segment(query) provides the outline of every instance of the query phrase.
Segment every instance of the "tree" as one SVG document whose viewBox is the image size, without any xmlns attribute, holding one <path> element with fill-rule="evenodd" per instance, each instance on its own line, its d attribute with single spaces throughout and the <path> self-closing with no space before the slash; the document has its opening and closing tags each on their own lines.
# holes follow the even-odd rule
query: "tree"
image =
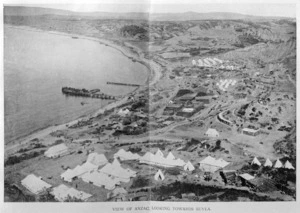
<svg viewBox="0 0 300 213">
<path fill-rule="evenodd" d="M 218 148 L 221 148 L 221 140 L 217 140 L 216 142 L 216 146 L 214 147 Z"/>
<path fill-rule="evenodd" d="M 43 194 L 40 196 L 39 197 L 39 202 L 57 202 L 57 201 L 53 195 L 49 193 L 51 192 L 47 191 L 47 193 Z"/>
</svg>

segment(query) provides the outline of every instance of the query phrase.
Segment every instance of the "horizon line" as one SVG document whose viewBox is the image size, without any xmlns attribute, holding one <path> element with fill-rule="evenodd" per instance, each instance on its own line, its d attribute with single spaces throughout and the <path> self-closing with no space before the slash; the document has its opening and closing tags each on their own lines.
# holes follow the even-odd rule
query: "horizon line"
<svg viewBox="0 0 300 213">
<path fill-rule="evenodd" d="M 47 4 L 51 7 L 34 6 L 30 5 L 31 6 L 27 6 L 18 4 L 3 4 L 4 8 L 7 7 L 16 7 L 33 8 L 37 8 L 54 10 L 58 10 L 71 12 L 80 14 L 81 13 L 115 13 L 120 14 L 133 13 L 152 14 L 174 14 L 193 13 L 202 14 L 221 13 L 236 14 L 240 15 L 256 17 L 262 17 L 266 18 L 269 17 L 288 18 L 295 19 L 298 17 L 294 16 L 288 16 L 280 15 L 282 16 L 270 15 L 257 15 L 242 13 L 237 12 L 221 11 L 200 12 L 190 10 L 179 12 L 161 12 L 141 11 L 137 11 L 123 12 L 115 11 L 117 12 L 109 11 L 103 11 L 99 10 L 91 11 L 78 11 L 70 9 L 62 8 L 58 8 L 52 7 L 50 6 L 55 4 Z"/>
</svg>

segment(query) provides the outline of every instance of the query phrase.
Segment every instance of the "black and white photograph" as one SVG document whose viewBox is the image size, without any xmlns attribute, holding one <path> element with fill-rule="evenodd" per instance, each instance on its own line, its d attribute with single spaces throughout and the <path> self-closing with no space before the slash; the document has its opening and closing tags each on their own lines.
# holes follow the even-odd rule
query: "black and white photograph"
<svg viewBox="0 0 300 213">
<path fill-rule="evenodd" d="M 133 212 L 156 212 L 164 210 L 179 212 L 214 212 L 203 209 L 192 209 L 194 203 L 262 203 L 296 203 L 297 185 L 296 109 L 297 19 L 296 3 L 225 3 L 193 1 L 189 3 L 166 1 L 114 1 L 94 3 L 62 3 L 26 4 L 22 1 L 2 4 L 3 34 L 3 122 L 3 183 L 3 203 L 54 203 L 61 202 L 102 203 L 130 203 L 155 201 L 179 204 L 184 202 L 186 207 L 169 209 L 142 207 Z"/>
</svg>

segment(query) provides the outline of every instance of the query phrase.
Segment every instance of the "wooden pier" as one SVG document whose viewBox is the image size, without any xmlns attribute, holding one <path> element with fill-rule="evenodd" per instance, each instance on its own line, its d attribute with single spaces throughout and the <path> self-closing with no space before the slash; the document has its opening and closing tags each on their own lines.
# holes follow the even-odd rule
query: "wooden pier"
<svg viewBox="0 0 300 213">
<path fill-rule="evenodd" d="M 117 85 L 122 86 L 130 86 L 135 87 L 139 87 L 142 85 L 136 84 L 123 83 L 119 82 L 107 82 L 107 84 Z"/>
</svg>

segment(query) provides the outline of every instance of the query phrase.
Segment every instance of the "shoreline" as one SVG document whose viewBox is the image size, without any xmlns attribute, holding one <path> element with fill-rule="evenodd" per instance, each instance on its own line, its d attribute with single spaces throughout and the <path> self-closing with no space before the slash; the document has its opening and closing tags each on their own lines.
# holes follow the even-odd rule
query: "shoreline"
<svg viewBox="0 0 300 213">
<path fill-rule="evenodd" d="M 109 47 L 118 51 L 124 56 L 131 60 L 135 60 L 132 62 L 136 63 L 140 63 L 148 69 L 149 73 L 149 74 L 146 81 L 144 82 L 143 86 L 152 82 L 151 75 L 155 76 L 155 74 L 159 74 L 154 70 L 155 73 L 152 73 L 151 65 L 149 63 L 154 62 L 144 58 L 144 57 L 141 59 L 142 56 L 139 53 L 137 57 L 128 50 L 128 48 L 124 43 L 123 46 L 122 46 L 115 43 L 111 40 L 106 39 L 102 38 L 92 37 L 79 34 L 75 34 L 57 31 L 48 31 L 35 28 L 28 26 L 17 26 L 8 24 L 4 24 L 5 27 L 21 30 L 36 32 L 45 33 L 69 37 L 78 37 L 75 39 L 83 39 L 92 41 L 97 42 L 102 45 Z"/>
<path fill-rule="evenodd" d="M 5 145 L 6 157 L 15 152 L 15 150 L 25 145 L 35 138 L 40 138 L 44 137 L 48 135 L 52 132 L 65 129 L 67 125 L 78 122 L 80 120 L 96 116 L 102 113 L 106 110 L 110 110 L 119 106 L 126 102 L 128 96 L 135 93 L 139 90 L 145 88 L 146 86 L 155 84 L 161 77 L 161 73 L 159 72 L 159 68 L 151 69 L 151 63 L 158 64 L 153 61 L 146 59 L 139 54 L 138 53 L 138 57 L 132 53 L 127 49 L 126 45 L 122 46 L 116 44 L 112 41 L 99 38 L 84 36 L 85 35 L 72 34 L 56 31 L 47 31 L 27 26 L 18 26 L 7 24 L 5 24 L 6 27 L 21 30 L 23 30 L 44 33 L 48 33 L 58 35 L 72 37 L 76 36 L 78 39 L 82 39 L 94 41 L 114 49 L 118 51 L 123 55 L 129 59 L 139 63 L 143 65 L 148 69 L 149 73 L 147 78 L 143 85 L 137 88 L 125 95 L 119 96 L 119 99 L 112 102 L 100 108 L 94 112 L 87 114 L 71 120 L 71 121 L 59 124 L 50 125 L 40 129 L 38 129 L 25 135 L 13 140 Z"/>
</svg>

